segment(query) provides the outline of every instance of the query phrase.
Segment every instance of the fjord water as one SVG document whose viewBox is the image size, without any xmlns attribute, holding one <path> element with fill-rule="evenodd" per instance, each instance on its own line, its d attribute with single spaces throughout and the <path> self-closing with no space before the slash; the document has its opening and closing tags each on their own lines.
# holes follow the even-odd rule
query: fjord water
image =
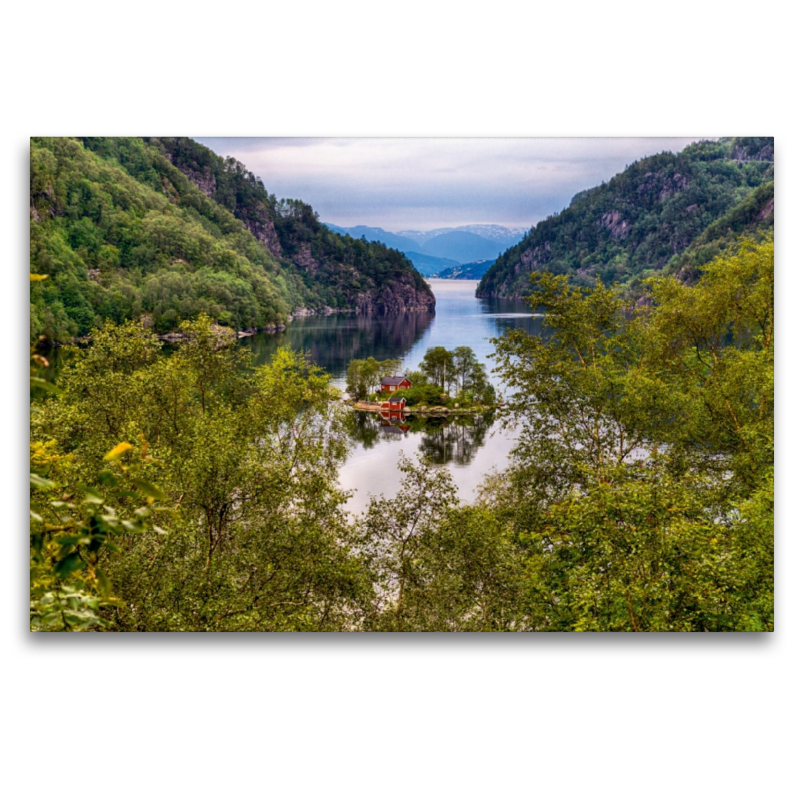
<svg viewBox="0 0 800 800">
<path fill-rule="evenodd" d="M 330 374 L 336 387 L 345 388 L 347 363 L 354 358 L 402 358 L 404 370 L 416 369 L 428 348 L 442 346 L 450 350 L 461 345 L 469 346 L 486 365 L 492 381 L 502 394 L 503 388 L 491 374 L 493 346 L 489 340 L 513 328 L 521 328 L 532 334 L 539 334 L 541 319 L 533 316 L 524 301 L 502 300 L 482 300 L 474 297 L 477 281 L 428 279 L 437 300 L 435 313 L 413 313 L 384 317 L 359 317 L 352 315 L 315 316 L 295 319 L 282 333 L 254 335 L 249 341 L 259 364 L 268 361 L 279 345 L 309 351 L 313 360 Z M 358 513 L 366 508 L 371 493 L 393 496 L 399 486 L 402 476 L 397 466 L 401 452 L 412 459 L 421 453 L 450 470 L 463 500 L 473 500 L 475 490 L 492 468 L 503 469 L 514 441 L 514 432 L 502 429 L 492 414 L 475 418 L 459 417 L 426 421 L 409 416 L 412 426 L 382 424 L 377 415 L 354 413 L 354 448 L 340 472 L 340 485 L 353 493 L 347 509 Z"/>
<path fill-rule="evenodd" d="M 241 345 L 251 347 L 257 364 L 267 363 L 280 345 L 310 352 L 312 360 L 329 373 L 335 386 L 345 389 L 348 361 L 372 356 L 378 359 L 401 358 L 404 370 L 416 369 L 428 348 L 442 346 L 450 350 L 461 345 L 469 346 L 486 365 L 490 379 L 502 395 L 504 388 L 491 373 L 493 346 L 489 340 L 517 327 L 533 334 L 540 333 L 541 319 L 533 316 L 524 301 L 476 299 L 474 295 L 478 281 L 428 279 L 437 300 L 435 313 L 423 312 L 371 317 L 344 314 L 302 317 L 293 320 L 285 331 L 275 334 L 263 333 L 241 340 Z M 347 507 L 354 514 L 367 508 L 370 494 L 394 495 L 403 477 L 397 466 L 401 452 L 410 459 L 422 454 L 451 471 L 462 500 L 474 500 L 474 491 L 493 468 L 503 469 L 514 442 L 514 433 L 503 429 L 493 415 L 425 419 L 409 415 L 405 423 L 384 424 L 376 414 L 353 412 L 353 449 L 340 472 L 340 485 L 353 493 Z M 47 354 L 53 364 L 42 377 L 55 382 L 65 364 L 63 351 L 59 347 Z"/>
</svg>

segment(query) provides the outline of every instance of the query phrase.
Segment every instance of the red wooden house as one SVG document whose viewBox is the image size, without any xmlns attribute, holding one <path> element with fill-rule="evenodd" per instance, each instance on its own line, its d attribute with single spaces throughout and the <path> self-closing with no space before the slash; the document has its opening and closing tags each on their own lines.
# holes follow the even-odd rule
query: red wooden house
<svg viewBox="0 0 800 800">
<path fill-rule="evenodd" d="M 381 414 L 385 411 L 397 411 L 402 412 L 406 406 L 406 402 L 405 398 L 390 398 L 381 402 Z"/>
<path fill-rule="evenodd" d="M 403 388 L 411 388 L 412 385 L 406 376 L 389 376 L 381 380 L 381 392 L 382 394 L 395 392 Z"/>
</svg>

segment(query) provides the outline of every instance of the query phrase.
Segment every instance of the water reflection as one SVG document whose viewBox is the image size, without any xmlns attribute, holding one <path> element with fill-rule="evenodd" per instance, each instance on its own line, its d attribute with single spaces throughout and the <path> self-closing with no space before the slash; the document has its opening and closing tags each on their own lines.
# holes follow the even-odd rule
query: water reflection
<svg viewBox="0 0 800 800">
<path fill-rule="evenodd" d="M 381 426 L 381 432 L 385 435 L 404 435 L 410 430 L 411 426 L 403 412 L 393 411 L 389 412 L 380 412 Z"/>
<path fill-rule="evenodd" d="M 473 297 L 478 281 L 463 281 L 428 279 L 437 299 L 436 312 L 413 312 L 392 316 L 359 316 L 340 314 L 323 317 L 316 316 L 294 319 L 281 334 L 264 333 L 242 340 L 243 345 L 251 347 L 258 365 L 268 361 L 280 345 L 310 351 L 313 361 L 330 373 L 336 385 L 343 385 L 349 360 L 373 357 L 379 360 L 390 358 L 403 358 L 405 369 L 416 369 L 425 353 L 431 347 L 442 346 L 450 350 L 462 345 L 470 345 L 480 360 L 489 359 L 488 368 L 493 366 L 489 357 L 494 348 L 489 339 L 501 336 L 508 330 L 520 328 L 533 335 L 541 334 L 542 318 L 532 315 L 526 302 L 518 300 L 478 299 Z"/>
<path fill-rule="evenodd" d="M 490 338 L 500 336 L 510 329 L 520 328 L 534 335 L 540 335 L 542 318 L 531 315 L 526 302 L 516 300 L 476 299 L 474 294 L 478 281 L 464 281 L 429 279 L 437 301 L 436 312 L 411 312 L 388 316 L 358 316 L 349 314 L 303 317 L 293 320 L 281 333 L 263 333 L 241 339 L 240 344 L 251 349 L 256 364 L 268 363 L 279 345 L 310 352 L 312 360 L 329 373 L 337 385 L 343 385 L 349 360 L 373 357 L 379 360 L 394 358 L 404 359 L 404 369 L 416 369 L 428 348 L 442 346 L 451 350 L 460 345 L 469 345 L 480 359 L 488 359 L 493 350 Z M 45 353 L 52 366 L 40 376 L 55 381 L 69 358 L 63 348 L 56 348 Z M 174 346 L 165 343 L 164 352 L 170 353 Z"/>
<path fill-rule="evenodd" d="M 267 363 L 281 344 L 310 352 L 313 360 L 331 375 L 336 385 L 343 387 L 347 364 L 354 358 L 403 358 L 405 369 L 416 369 L 428 348 L 442 345 L 450 350 L 461 345 L 470 346 L 491 372 L 493 346 L 489 340 L 517 327 L 539 336 L 542 322 L 523 301 L 480 299 L 473 297 L 478 282 L 429 280 L 437 300 L 436 311 L 387 316 L 360 317 L 353 315 L 297 318 L 281 334 L 262 334 L 241 340 L 241 345 L 252 349 L 257 363 Z M 339 473 L 340 486 L 354 493 L 347 507 L 352 512 L 364 511 L 370 494 L 394 494 L 403 477 L 397 467 L 400 452 L 424 454 L 453 472 L 461 499 L 472 500 L 474 490 L 492 468 L 504 469 L 515 440 L 514 432 L 503 429 L 490 416 L 430 418 L 406 415 L 406 419 L 383 419 L 375 414 L 353 413 L 347 416 L 356 446 Z M 53 365 L 43 377 L 58 381 L 58 372 L 63 369 L 66 353 L 59 347 L 47 355 Z M 492 379 L 501 394 L 504 388 L 493 375 Z"/>
<path fill-rule="evenodd" d="M 405 421 L 380 418 L 377 414 L 352 413 L 351 430 L 356 446 L 339 474 L 340 486 L 353 493 L 347 507 L 354 514 L 366 509 L 370 495 L 383 494 L 390 496 L 396 492 L 403 477 L 397 466 L 400 453 L 425 455 L 452 473 L 460 498 L 471 502 L 477 488 L 491 470 L 505 468 L 516 439 L 514 430 L 502 428 L 492 414 L 471 417 L 453 416 L 436 419 L 407 415 Z M 408 349 L 371 353 L 377 358 L 395 357 L 404 358 L 404 369 L 416 369 L 428 348 L 442 346 L 450 350 L 461 345 L 469 345 L 490 371 L 494 365 L 490 356 L 495 348 L 489 340 L 513 329 L 521 329 L 532 335 L 541 335 L 542 319 L 532 315 L 525 301 L 478 299 L 473 295 L 478 282 L 429 280 L 437 300 L 435 317 L 417 334 L 404 344 Z M 504 387 L 492 376 L 497 389 L 503 394 Z"/>
<path fill-rule="evenodd" d="M 387 438 L 402 439 L 411 434 L 410 441 L 416 443 L 419 454 L 439 465 L 450 464 L 465 466 L 471 463 L 478 451 L 484 444 L 495 417 L 493 410 L 479 415 L 447 416 L 436 417 L 407 414 L 402 411 L 386 411 L 381 413 L 355 412 L 348 417 L 349 435 L 366 450 L 373 448 Z"/>
<path fill-rule="evenodd" d="M 267 363 L 279 346 L 310 352 L 312 360 L 339 381 L 345 376 L 348 363 L 354 359 L 365 359 L 371 356 L 379 360 L 402 357 L 422 338 L 434 319 L 434 312 L 420 311 L 388 316 L 359 316 L 342 314 L 299 318 L 292 321 L 285 331 L 275 334 L 259 334 L 243 341 L 253 350 L 256 364 Z"/>
<path fill-rule="evenodd" d="M 489 412 L 481 415 L 461 416 L 449 418 L 427 418 L 424 431 L 419 447 L 420 454 L 430 459 L 433 463 L 441 465 L 452 463 L 461 466 L 470 465 L 478 451 L 484 444 L 486 435 L 494 420 L 494 412 Z"/>
</svg>

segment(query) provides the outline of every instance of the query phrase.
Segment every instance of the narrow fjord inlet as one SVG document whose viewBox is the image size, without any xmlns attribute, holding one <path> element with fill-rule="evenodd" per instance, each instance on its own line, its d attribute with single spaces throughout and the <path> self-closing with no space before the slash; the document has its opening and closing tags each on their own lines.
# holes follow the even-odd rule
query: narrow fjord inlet
<svg viewBox="0 0 800 800">
<path fill-rule="evenodd" d="M 530 140 L 194 140 L 180 137 L 32 138 L 30 198 L 31 486 L 31 630 L 45 631 L 772 631 L 773 619 L 774 153 L 769 137 L 704 140 Z M 521 175 L 535 163 L 539 181 L 499 182 L 498 170 L 509 161 Z"/>
</svg>

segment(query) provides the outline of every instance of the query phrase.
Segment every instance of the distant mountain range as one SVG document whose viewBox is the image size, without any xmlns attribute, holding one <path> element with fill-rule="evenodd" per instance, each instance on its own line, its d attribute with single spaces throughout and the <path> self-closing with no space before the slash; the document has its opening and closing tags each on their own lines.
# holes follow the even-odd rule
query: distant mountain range
<svg viewBox="0 0 800 800">
<path fill-rule="evenodd" d="M 323 223 L 333 231 L 342 235 L 349 235 L 357 239 L 364 237 L 368 241 L 379 242 L 402 252 L 419 250 L 420 243 L 415 239 L 387 231 L 381 228 L 362 225 L 344 228 L 330 223 Z"/>
<path fill-rule="evenodd" d="M 472 233 L 499 244 L 506 248 L 520 241 L 529 229 L 517 228 L 509 228 L 494 224 L 473 224 L 461 226 L 441 228 L 428 231 L 409 230 L 399 231 L 397 235 L 412 239 L 419 244 L 423 244 L 433 238 L 441 235 L 458 231 Z"/>
<path fill-rule="evenodd" d="M 420 273 L 430 276 L 457 265 L 495 259 L 504 251 L 521 240 L 526 233 L 525 229 L 513 229 L 493 224 L 477 224 L 426 231 L 408 230 L 395 233 L 379 228 L 360 225 L 347 228 L 325 223 L 332 230 L 343 235 L 348 234 L 355 238 L 364 238 L 368 241 L 379 242 L 402 252 L 409 258 Z"/>
<path fill-rule="evenodd" d="M 449 267 L 432 276 L 436 278 L 445 279 L 474 280 L 480 280 L 483 276 L 495 262 L 494 258 L 493 260 L 483 260 Z"/>
</svg>

